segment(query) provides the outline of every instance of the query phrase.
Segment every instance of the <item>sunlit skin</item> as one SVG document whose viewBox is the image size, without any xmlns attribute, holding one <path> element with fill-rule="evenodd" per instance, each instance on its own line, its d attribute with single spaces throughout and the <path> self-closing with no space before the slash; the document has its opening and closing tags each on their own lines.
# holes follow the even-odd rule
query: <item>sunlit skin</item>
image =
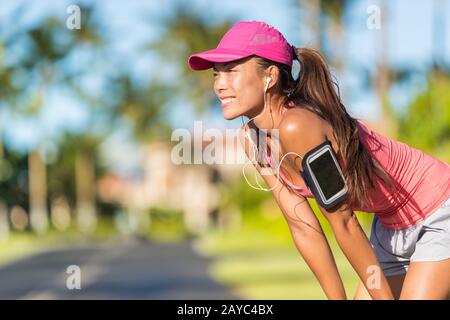
<svg viewBox="0 0 450 320">
<path fill-rule="evenodd" d="M 250 57 L 227 63 L 215 63 L 213 68 L 214 82 L 214 91 L 220 102 L 227 97 L 236 97 L 234 101 L 225 105 L 221 104 L 223 112 L 224 118 L 228 120 L 234 119 L 240 116 L 244 116 L 251 120 L 252 124 L 261 129 L 265 129 L 269 134 L 275 129 L 279 129 L 280 123 L 284 116 L 281 111 L 282 105 L 281 97 L 276 91 L 276 85 L 279 73 L 278 68 L 274 67 L 270 67 L 266 70 L 262 70 L 257 63 L 255 57 Z M 294 174 L 295 168 L 286 161 L 282 164 L 285 171 L 289 172 L 293 182 L 297 185 L 301 185 L 303 180 L 301 177 Z M 266 77 L 272 77 L 266 92 L 266 107 L 264 107 L 264 90 L 266 86 Z M 281 153 L 281 145 L 272 146 L 272 149 L 279 148 Z M 276 143 L 276 140 L 270 143 Z"/>
<path fill-rule="evenodd" d="M 237 98 L 232 102 L 222 106 L 224 118 L 230 120 L 240 116 L 245 116 L 249 118 L 257 117 L 253 121 L 257 127 L 266 129 L 270 132 L 271 129 L 277 128 L 281 119 L 281 107 L 280 96 L 275 93 L 272 93 L 278 73 L 277 67 L 272 67 L 267 70 L 261 70 L 258 65 L 255 58 L 252 57 L 228 63 L 215 63 L 213 70 L 214 80 L 214 90 L 216 95 L 219 99 L 230 96 Z M 263 95 L 265 86 L 265 76 L 271 76 L 273 80 L 269 85 L 266 96 L 268 106 L 264 111 L 264 99 Z M 272 118 L 270 112 L 270 107 L 272 110 Z"/>
<path fill-rule="evenodd" d="M 333 146 L 338 153 L 337 144 L 331 132 L 332 130 L 330 125 L 308 110 L 297 108 L 282 113 L 282 97 L 278 92 L 277 84 L 279 77 L 279 71 L 277 67 L 272 66 L 263 71 L 258 64 L 255 57 L 250 57 L 235 61 L 224 63 L 215 63 L 213 68 L 214 82 L 214 91 L 219 100 L 226 97 L 236 97 L 234 101 L 225 105 L 221 105 L 223 113 L 225 119 L 230 120 L 234 119 L 240 116 L 244 116 L 251 120 L 252 124 L 261 129 L 265 129 L 269 134 L 275 129 L 279 129 L 281 121 L 288 116 L 300 117 L 310 125 L 318 129 L 325 131 L 328 139 L 333 142 Z M 283 161 L 282 167 L 289 175 L 294 185 L 299 186 L 304 184 L 303 180 L 300 175 L 296 174 L 297 170 L 295 165 L 290 165 L 290 161 Z M 279 150 L 281 155 L 284 149 L 275 140 L 271 141 L 269 136 L 268 138 L 273 150 Z M 271 77 L 271 81 L 268 86 L 266 93 L 266 106 L 264 109 L 264 89 L 266 85 L 266 77 Z M 294 157 L 287 156 L 293 161 Z"/>
</svg>

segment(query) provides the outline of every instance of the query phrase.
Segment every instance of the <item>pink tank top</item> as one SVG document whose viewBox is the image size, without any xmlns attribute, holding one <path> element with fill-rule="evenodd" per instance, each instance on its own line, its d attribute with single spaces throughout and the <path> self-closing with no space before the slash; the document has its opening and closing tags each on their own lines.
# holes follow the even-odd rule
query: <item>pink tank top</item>
<svg viewBox="0 0 450 320">
<path fill-rule="evenodd" d="M 388 138 L 370 129 L 361 120 L 357 120 L 360 139 L 370 153 L 381 165 L 392 178 L 393 189 L 389 190 L 384 185 L 382 180 L 376 176 L 374 181 L 375 191 L 368 195 L 368 203 L 364 208 L 357 204 L 352 205 L 354 211 L 374 212 L 384 226 L 391 229 L 401 229 L 409 227 L 433 213 L 450 197 L 450 165 L 404 143 Z M 294 185 L 284 175 L 280 169 L 280 178 L 289 185 L 297 194 L 310 198 L 315 198 L 306 184 Z M 275 168 L 269 148 L 267 148 L 266 158 L 270 165 Z"/>
</svg>

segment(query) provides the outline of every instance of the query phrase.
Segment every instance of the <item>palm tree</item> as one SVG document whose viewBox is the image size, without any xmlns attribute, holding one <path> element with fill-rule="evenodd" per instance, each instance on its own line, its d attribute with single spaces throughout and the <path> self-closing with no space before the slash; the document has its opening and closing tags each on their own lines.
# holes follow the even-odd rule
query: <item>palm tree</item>
<svg viewBox="0 0 450 320">
<path fill-rule="evenodd" d="M 0 200 L 0 241 L 8 238 L 9 234 L 9 227 L 8 218 L 7 207 L 5 203 L 1 197 Z M 4 153 L 2 133 L 2 127 L 0 122 L 0 171 L 3 171 L 4 161 Z M 3 173 L 0 173 L 1 174 L 3 175 Z M 3 176 L 2 179 L 3 181 Z"/>
<path fill-rule="evenodd" d="M 80 146 L 77 148 L 75 156 L 75 168 L 76 194 L 76 202 L 77 224 L 80 231 L 90 233 L 94 231 L 97 225 L 97 218 L 95 200 L 96 192 L 95 185 L 96 187 L 95 160 L 95 151 L 99 142 L 86 135 L 79 138 Z"/>
<path fill-rule="evenodd" d="M 309 40 L 307 45 L 322 51 L 329 60 L 334 70 L 341 75 L 345 68 L 345 33 L 344 20 L 346 8 L 350 5 L 350 0 L 299 0 L 298 5 L 305 10 L 304 14 L 308 28 L 312 32 L 311 40 Z M 340 92 L 345 94 L 346 90 L 341 76 L 340 81 Z M 324 39 L 328 42 L 324 44 Z"/>
<path fill-rule="evenodd" d="M 30 208 L 30 224 L 33 230 L 39 234 L 45 233 L 47 231 L 49 223 L 48 219 L 47 200 L 47 178 L 45 161 L 39 151 L 40 150 L 31 150 L 28 155 L 29 180 Z"/>
<path fill-rule="evenodd" d="M 5 95 L 4 91 L 8 91 L 7 88 L 11 86 L 11 80 L 9 72 L 7 72 L 4 62 L 4 44 L 0 39 L 0 97 Z M 7 208 L 2 198 L 0 198 L 0 239 L 4 239 L 8 237 L 9 233 L 9 225 L 7 215 Z M 3 166 L 4 151 L 3 142 L 3 123 L 0 122 L 0 165 Z"/>
<path fill-rule="evenodd" d="M 77 225 L 80 231 L 88 233 L 92 233 L 97 227 L 96 192 L 95 185 L 96 187 L 96 151 L 102 139 L 101 136 L 96 135 L 88 131 L 84 133 L 76 135 L 75 152 L 74 156 L 75 198 Z M 80 30 L 74 33 L 73 45 L 79 47 L 83 46 L 96 53 L 96 59 L 105 59 L 105 54 L 103 51 L 105 44 L 102 34 L 102 28 L 92 6 L 82 6 L 80 10 L 85 18 Z M 80 81 L 76 74 L 72 77 L 68 77 L 67 82 L 75 93 L 77 93 L 79 98 L 87 103 L 94 113 L 100 108 L 102 101 L 92 99 L 84 90 L 80 88 Z M 85 65 L 78 68 L 78 75 L 83 75 L 90 72 L 89 67 Z M 78 52 L 74 51 L 76 56 Z"/>
<path fill-rule="evenodd" d="M 381 28 L 379 31 L 379 37 L 377 40 L 378 46 L 377 50 L 379 54 L 377 70 L 374 79 L 374 86 L 379 98 L 381 113 L 380 131 L 391 137 L 397 137 L 398 133 L 398 127 L 397 118 L 389 102 L 390 74 L 396 72 L 390 69 L 388 61 L 389 43 L 389 25 L 388 21 L 389 15 L 389 9 L 386 1 L 382 0 L 380 4 L 381 22 Z"/>
<path fill-rule="evenodd" d="M 64 69 L 64 65 L 73 58 L 81 44 L 89 45 L 93 48 L 102 46 L 101 28 L 96 25 L 96 21 L 92 16 L 92 7 L 81 7 L 82 15 L 87 18 L 79 31 L 70 31 L 66 29 L 64 21 L 58 18 L 48 17 L 41 22 L 26 30 L 20 27 L 20 19 L 16 19 L 15 25 L 19 25 L 18 30 L 10 35 L 5 41 L 8 45 L 5 50 L 7 51 L 25 38 L 29 40 L 26 52 L 16 64 L 7 68 L 8 73 L 0 73 L 0 98 L 6 102 L 11 111 L 24 117 L 35 117 L 40 111 L 45 100 L 45 92 L 58 81 L 60 86 L 72 86 L 73 91 L 77 91 L 73 85 L 77 80 L 77 76 L 84 70 L 77 70 L 72 74 Z M 47 198 L 47 178 L 45 161 L 38 150 L 38 147 L 29 151 L 30 218 L 32 229 L 39 233 L 45 232 L 48 225 Z M 86 186 L 94 186 L 92 174 L 94 166 L 91 161 L 80 152 L 75 167 L 78 190 L 82 190 Z M 86 214 L 91 218 L 82 218 L 83 221 L 96 221 L 95 214 L 95 203 L 92 196 L 80 191 L 76 195 L 82 198 L 75 201 L 79 206 L 77 212 L 82 212 L 86 208 Z M 28 75 L 24 77 L 14 77 L 23 81 L 19 84 L 10 81 L 14 73 Z M 76 146 L 83 150 L 82 143 L 87 140 L 80 139 Z M 22 6 L 23 10 L 18 12 L 26 11 L 26 7 Z"/>
<path fill-rule="evenodd" d="M 330 50 L 327 55 L 331 57 L 331 62 L 335 69 L 339 72 L 344 69 L 344 54 L 343 49 L 345 48 L 344 43 L 345 33 L 344 35 L 345 29 L 343 24 L 344 20 L 344 15 L 346 8 L 349 4 L 349 0 L 320 0 L 320 4 L 321 12 L 328 18 L 329 22 L 329 26 L 327 30 L 327 35 L 332 45 Z"/>
<path fill-rule="evenodd" d="M 432 40 L 433 42 L 433 63 L 439 68 L 445 68 L 445 55 L 446 31 L 445 24 L 447 12 L 446 9 L 446 2 L 441 0 L 433 0 L 433 24 L 432 28 L 433 36 Z"/>
<path fill-rule="evenodd" d="M 322 50 L 322 37 L 321 14 L 321 0 L 298 0 L 294 2 L 296 6 L 301 9 L 303 8 L 304 12 L 302 16 L 305 18 L 305 23 L 311 35 L 308 38 L 307 45 L 318 50 Z M 303 28 L 300 25 L 300 31 L 304 32 Z"/>
</svg>

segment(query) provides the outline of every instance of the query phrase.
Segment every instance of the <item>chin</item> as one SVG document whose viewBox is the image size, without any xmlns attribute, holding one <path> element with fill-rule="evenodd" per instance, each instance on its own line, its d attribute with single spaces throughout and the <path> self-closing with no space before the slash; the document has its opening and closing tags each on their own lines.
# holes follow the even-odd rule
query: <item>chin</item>
<svg viewBox="0 0 450 320">
<path fill-rule="evenodd" d="M 223 115 L 226 120 L 232 120 L 238 117 L 243 115 L 242 113 L 231 110 L 223 110 Z"/>
<path fill-rule="evenodd" d="M 241 115 L 229 114 L 224 113 L 224 118 L 227 120 L 232 120 L 240 116 Z"/>
</svg>

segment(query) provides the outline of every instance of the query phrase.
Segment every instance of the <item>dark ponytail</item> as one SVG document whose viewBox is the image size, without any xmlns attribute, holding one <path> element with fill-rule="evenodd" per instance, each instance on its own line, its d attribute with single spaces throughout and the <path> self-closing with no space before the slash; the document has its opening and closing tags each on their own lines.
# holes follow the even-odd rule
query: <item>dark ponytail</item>
<svg viewBox="0 0 450 320">
<path fill-rule="evenodd" d="M 299 61 L 300 67 L 298 78 L 294 80 L 291 73 L 291 69 L 286 65 L 278 63 L 258 57 L 259 63 L 263 68 L 276 64 L 280 70 L 280 89 L 285 98 L 284 103 L 292 102 L 298 106 L 302 106 L 313 112 L 332 125 L 334 137 L 337 142 L 339 151 L 338 157 L 343 163 L 343 171 L 349 190 L 349 204 L 358 204 L 363 208 L 367 203 L 367 195 L 374 187 L 373 181 L 376 175 L 382 179 L 388 186 L 392 186 L 390 177 L 379 163 L 373 158 L 359 138 L 359 133 L 357 125 L 357 118 L 350 117 L 341 101 L 338 86 L 333 80 L 324 57 L 316 50 L 308 48 L 293 48 L 294 58 Z"/>
</svg>

